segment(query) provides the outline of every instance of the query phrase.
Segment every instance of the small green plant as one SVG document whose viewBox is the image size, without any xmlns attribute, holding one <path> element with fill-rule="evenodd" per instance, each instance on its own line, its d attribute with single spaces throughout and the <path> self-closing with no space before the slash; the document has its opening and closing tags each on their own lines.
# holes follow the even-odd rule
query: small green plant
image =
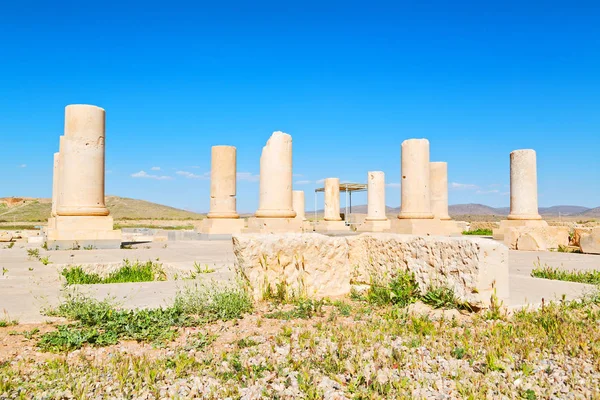
<svg viewBox="0 0 600 400">
<path fill-rule="evenodd" d="M 323 300 L 302 299 L 297 301 L 295 306 L 292 310 L 286 311 L 279 310 L 271 313 L 265 314 L 265 318 L 289 320 L 290 319 L 309 319 L 315 316 L 322 316 L 323 314 L 322 308 L 326 301 Z"/>
<path fill-rule="evenodd" d="M 430 287 L 426 293 L 420 298 L 422 302 L 431 306 L 434 308 L 449 308 L 464 309 L 472 311 L 471 307 L 466 303 L 462 302 L 457 299 L 455 294 L 453 290 L 447 287 Z"/>
<path fill-rule="evenodd" d="M 463 359 L 466 353 L 466 350 L 462 347 L 456 347 L 451 351 L 451 355 L 457 359 Z"/>
<path fill-rule="evenodd" d="M 199 277 L 200 275 L 204 274 L 208 274 L 214 272 L 215 270 L 210 268 L 205 264 L 204 266 L 197 262 L 194 262 L 193 266 L 195 270 L 190 273 L 190 279 L 195 279 Z"/>
<path fill-rule="evenodd" d="M 10 242 L 7 246 L 8 249 L 11 249 L 15 244 L 15 242 Z"/>
<path fill-rule="evenodd" d="M 2 276 L 5 276 L 7 274 L 9 270 L 7 268 L 3 267 L 2 268 Z"/>
<path fill-rule="evenodd" d="M 406 271 L 401 271 L 395 278 L 390 281 L 388 285 L 381 285 L 377 280 L 373 280 L 370 287 L 367 292 L 365 298 L 370 303 L 380 306 L 392 304 L 404 307 L 415 302 L 419 299 L 419 289 L 414 277 L 413 273 Z"/>
<path fill-rule="evenodd" d="M 215 335 L 211 335 L 207 333 L 203 332 L 199 332 L 187 340 L 185 348 L 187 351 L 192 349 L 196 350 L 200 350 L 210 345 L 216 340 L 217 336 Z"/>
<path fill-rule="evenodd" d="M 253 303 L 249 294 L 245 288 L 239 284 L 232 284 L 221 286 L 209 286 L 197 285 L 193 287 L 188 287 L 178 293 L 176 296 L 173 307 L 183 313 L 199 317 L 201 321 L 210 322 L 220 320 L 229 320 L 239 318 L 253 310 Z"/>
<path fill-rule="evenodd" d="M 480 228 L 481 229 L 478 229 L 470 231 L 463 231 L 462 234 L 465 235 L 472 235 L 489 236 L 493 235 L 493 230 Z"/>
<path fill-rule="evenodd" d="M 83 249 L 86 250 L 94 250 L 95 248 L 95 246 L 91 245 L 87 245 L 89 246 L 84 246 Z"/>
<path fill-rule="evenodd" d="M 34 259 L 39 259 L 40 255 L 39 253 L 39 249 L 35 248 L 36 249 L 27 249 L 28 258 L 31 260 Z"/>
<path fill-rule="evenodd" d="M 258 345 L 259 343 L 254 340 L 250 338 L 242 338 L 236 342 L 237 345 L 240 349 L 245 348 L 252 347 Z"/>
<path fill-rule="evenodd" d="M 4 319 L 0 319 L 0 327 L 3 327 L 14 326 L 18 325 L 18 321 L 16 320 Z"/>
<path fill-rule="evenodd" d="M 46 241 L 44 241 L 41 247 L 45 250 L 48 250 L 48 245 Z"/>
<path fill-rule="evenodd" d="M 87 273 L 79 266 L 62 269 L 61 273 L 66 279 L 67 285 L 78 284 L 105 284 L 114 283 L 137 282 L 142 282 L 166 280 L 166 276 L 162 268 L 162 264 L 155 263 L 151 261 L 144 263 L 136 262 L 132 263 L 128 260 L 124 260 L 124 265 L 104 278 L 94 273 Z"/>
<path fill-rule="evenodd" d="M 39 259 L 40 261 L 43 265 L 47 265 L 51 263 L 51 261 L 49 261 L 49 256 L 43 256 L 45 257 L 40 257 Z"/>
<path fill-rule="evenodd" d="M 553 268 L 547 265 L 541 266 L 539 262 L 536 262 L 537 267 L 531 272 L 531 276 L 534 277 L 546 279 L 566 281 L 591 284 L 600 285 L 600 271 L 596 270 L 582 270 L 578 271 L 574 270 L 570 271 L 566 270 L 561 270 L 557 268 Z"/>
<path fill-rule="evenodd" d="M 121 245 L 121 249 L 133 249 L 132 245 L 131 244 L 127 244 L 123 243 Z"/>
</svg>

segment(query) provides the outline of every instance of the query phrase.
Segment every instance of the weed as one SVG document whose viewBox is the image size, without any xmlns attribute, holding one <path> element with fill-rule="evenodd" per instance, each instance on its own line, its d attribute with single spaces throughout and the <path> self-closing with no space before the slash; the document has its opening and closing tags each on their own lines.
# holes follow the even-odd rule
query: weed
<svg viewBox="0 0 600 400">
<path fill-rule="evenodd" d="M 39 253 L 39 249 L 35 248 L 36 249 L 27 249 L 28 258 L 31 260 L 34 259 L 39 259 L 40 255 Z"/>
<path fill-rule="evenodd" d="M 466 353 L 466 350 L 462 347 L 456 347 L 451 351 L 451 355 L 457 359 L 463 359 Z"/>
<path fill-rule="evenodd" d="M 174 303 L 174 308 L 185 314 L 197 316 L 203 321 L 209 322 L 219 320 L 228 320 L 240 318 L 244 314 L 252 311 L 253 307 L 253 303 L 249 294 L 243 286 L 239 285 L 215 286 L 200 286 L 188 287 L 181 291 L 177 294 Z"/>
<path fill-rule="evenodd" d="M 194 271 L 192 271 L 190 275 L 190 279 L 196 279 L 200 275 L 204 274 L 208 274 L 213 272 L 216 270 L 209 268 L 207 264 L 203 266 L 197 262 L 194 262 L 193 267 L 194 267 Z"/>
<path fill-rule="evenodd" d="M 162 264 L 155 263 L 151 261 L 144 263 L 136 262 L 132 263 L 128 260 L 124 260 L 124 265 L 117 270 L 111 273 L 105 278 L 100 277 L 98 274 L 85 272 L 80 266 L 62 269 L 61 273 L 67 281 L 67 285 L 78 284 L 105 284 L 114 283 L 137 282 L 142 282 L 166 280 L 166 276 L 162 268 Z"/>
<path fill-rule="evenodd" d="M 49 261 L 49 256 L 44 256 L 46 257 L 40 257 L 39 260 L 43 265 L 47 265 L 51 263 L 51 261 Z"/>
<path fill-rule="evenodd" d="M 489 236 L 493 235 L 493 231 L 490 229 L 483 229 L 481 228 L 476 230 L 470 231 L 463 231 L 462 234 L 465 235 L 474 235 Z"/>
<path fill-rule="evenodd" d="M 252 347 L 258 345 L 259 343 L 254 340 L 250 338 L 242 338 L 236 342 L 237 345 L 240 349 L 245 348 Z"/>
<path fill-rule="evenodd" d="M 0 327 L 3 327 L 14 326 L 18 325 L 18 321 L 16 320 L 4 319 L 0 319 Z"/>
<path fill-rule="evenodd" d="M 282 319 L 286 320 L 293 319 L 309 319 L 315 316 L 322 316 L 323 314 L 322 308 L 326 301 L 322 300 L 303 299 L 297 301 L 295 307 L 291 310 L 287 311 L 283 311 L 279 310 L 265 315 L 266 318 L 277 319 Z"/>
<path fill-rule="evenodd" d="M 8 249 L 11 249 L 15 244 L 15 242 L 10 242 L 7 246 Z"/>
<path fill-rule="evenodd" d="M 462 302 L 457 299 L 453 290 L 447 287 L 430 287 L 426 293 L 420 298 L 422 302 L 431 306 L 434 308 L 449 308 L 464 309 L 472 311 L 471 307 L 466 303 Z"/>
<path fill-rule="evenodd" d="M 211 335 L 207 333 L 203 332 L 199 332 L 187 340 L 185 348 L 187 350 L 192 350 L 190 349 L 198 350 L 202 349 L 206 347 L 215 341 L 217 337 L 216 335 Z"/>
<path fill-rule="evenodd" d="M 596 270 L 583 270 L 579 271 L 573 270 L 571 271 L 561 270 L 557 268 L 553 268 L 547 265 L 541 266 L 537 263 L 537 267 L 531 272 L 531 276 L 534 277 L 548 279 L 583 283 L 600 285 L 600 271 Z"/>
<path fill-rule="evenodd" d="M 48 246 L 47 241 L 44 241 L 41 247 L 43 247 L 41 248 L 47 251 L 48 250 Z"/>
<path fill-rule="evenodd" d="M 388 285 L 381 285 L 375 280 L 372 282 L 370 287 L 366 294 L 366 299 L 369 303 L 381 306 L 388 304 L 392 304 L 404 307 L 417 301 L 419 296 L 419 291 L 418 286 L 414 278 L 414 274 L 407 271 L 405 272 L 400 272 L 395 278 L 390 281 Z"/>
</svg>

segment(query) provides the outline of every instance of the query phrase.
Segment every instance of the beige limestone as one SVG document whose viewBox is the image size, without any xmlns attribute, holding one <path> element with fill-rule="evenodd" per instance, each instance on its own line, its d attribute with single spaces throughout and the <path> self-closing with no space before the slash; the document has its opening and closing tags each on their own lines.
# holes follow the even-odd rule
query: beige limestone
<svg viewBox="0 0 600 400">
<path fill-rule="evenodd" d="M 304 224 L 303 222 L 294 218 L 260 218 L 252 217 L 247 219 L 247 229 L 242 230 L 245 233 L 279 233 L 298 232 L 302 232 Z"/>
<path fill-rule="evenodd" d="M 345 232 L 350 230 L 350 227 L 346 225 L 345 221 L 341 220 L 337 221 L 333 221 L 321 220 L 316 223 L 315 227 L 315 231 L 320 232 Z"/>
<path fill-rule="evenodd" d="M 245 221 L 239 218 L 236 208 L 236 177 L 237 173 L 236 158 L 236 148 L 233 146 L 213 146 L 211 149 L 211 186 L 210 209 L 206 219 L 201 222 L 196 230 L 202 233 L 220 235 L 227 234 L 240 233 L 245 227 Z"/>
<path fill-rule="evenodd" d="M 340 199 L 339 182 L 339 178 L 326 178 L 324 184 L 324 221 L 341 221 L 342 219 L 340 215 Z"/>
<path fill-rule="evenodd" d="M 105 205 L 104 191 L 105 165 L 105 111 L 101 108 L 89 105 L 68 105 L 65 110 L 65 132 L 61 152 L 62 156 L 60 162 L 64 164 L 59 168 L 61 172 L 59 180 L 62 191 L 56 212 L 60 216 L 107 216 L 109 212 Z"/>
<path fill-rule="evenodd" d="M 385 194 L 385 176 L 383 171 L 369 171 L 367 178 L 367 215 L 363 222 L 359 224 L 357 230 L 363 232 L 382 232 L 390 229 L 391 224 L 386 215 Z"/>
<path fill-rule="evenodd" d="M 596 254 L 600 254 L 600 227 L 594 227 L 591 232 L 587 233 L 582 232 L 579 240 L 580 244 L 580 248 L 583 253 Z"/>
<path fill-rule="evenodd" d="M 53 160 L 53 170 L 52 193 L 52 197 L 51 214 L 52 218 L 56 216 L 58 192 L 59 163 L 60 153 L 56 152 L 58 153 L 54 153 Z"/>
<path fill-rule="evenodd" d="M 545 227 L 515 227 L 509 228 L 505 231 L 504 244 L 513 250 L 530 251 L 546 251 L 569 245 L 569 228 L 560 226 L 547 226 Z"/>
<path fill-rule="evenodd" d="M 293 193 L 293 208 L 296 213 L 296 217 L 294 218 L 304 221 L 306 220 L 305 211 L 305 195 L 304 191 L 299 190 L 295 190 Z"/>
<path fill-rule="evenodd" d="M 292 139 L 289 134 L 278 131 L 273 133 L 263 148 L 262 154 L 260 160 L 260 186 L 259 207 L 255 215 L 258 218 L 294 218 L 296 214 L 293 209 L 292 180 Z"/>
<path fill-rule="evenodd" d="M 496 240 L 504 240 L 508 229 L 513 228 L 544 228 L 548 227 L 548 223 L 543 220 L 501 220 L 498 228 L 493 230 L 493 238 Z M 508 243 L 506 243 L 508 247 Z"/>
<path fill-rule="evenodd" d="M 538 210 L 537 175 L 536 158 L 536 151 L 529 149 L 524 150 L 516 150 L 510 153 L 510 213 L 508 217 L 509 220 L 541 220 Z"/>
<path fill-rule="evenodd" d="M 431 209 L 430 180 L 429 149 L 429 141 L 426 139 L 408 139 L 403 142 L 401 146 L 401 210 L 398 216 L 401 219 L 430 219 L 434 218 Z"/>
<path fill-rule="evenodd" d="M 290 293 L 312 297 L 335 297 L 349 294 L 353 285 L 370 284 L 375 281 L 384 285 L 400 271 L 412 271 L 421 291 L 426 291 L 430 285 L 451 287 L 459 300 L 468 302 L 474 307 L 487 307 L 494 293 L 501 301 L 508 298 L 508 250 L 503 244 L 483 239 L 459 238 L 421 237 L 409 235 L 367 233 L 350 237 L 332 237 L 316 234 L 253 235 L 233 235 L 236 271 L 249 283 L 255 298 L 261 299 L 268 284 L 273 292 L 282 282 Z"/>
<path fill-rule="evenodd" d="M 573 229 L 572 242 L 570 243 L 571 245 L 579 247 L 580 245 L 580 240 L 582 235 L 592 233 L 592 227 L 586 227 L 580 228 L 578 227 Z"/>
<path fill-rule="evenodd" d="M 0 230 L 0 242 L 8 242 L 12 241 L 13 237 L 13 236 L 12 232 Z"/>
<path fill-rule="evenodd" d="M 448 185 L 447 162 L 430 162 L 430 179 L 431 201 L 431 210 L 435 218 L 442 220 L 451 220 L 448 211 Z"/>
<path fill-rule="evenodd" d="M 236 208 L 236 148 L 233 146 L 213 146 L 211 149 L 211 183 L 210 210 L 206 218 L 239 218 Z"/>
<path fill-rule="evenodd" d="M 436 219 L 392 219 L 390 230 L 395 233 L 402 234 L 407 234 L 428 236 L 441 235 L 446 235 L 445 228 L 440 220 Z"/>
</svg>

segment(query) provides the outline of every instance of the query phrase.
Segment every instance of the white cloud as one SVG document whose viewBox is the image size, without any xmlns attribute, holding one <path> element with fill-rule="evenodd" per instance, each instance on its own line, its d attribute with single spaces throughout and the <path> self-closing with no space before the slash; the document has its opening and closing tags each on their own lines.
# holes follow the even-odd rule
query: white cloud
<svg viewBox="0 0 600 400">
<path fill-rule="evenodd" d="M 21 168 L 26 168 L 27 166 L 27 164 L 22 164 L 18 166 Z"/>
<path fill-rule="evenodd" d="M 299 180 L 294 183 L 297 185 L 301 185 L 312 184 L 313 182 L 309 180 Z"/>
<path fill-rule="evenodd" d="M 169 180 L 173 178 L 169 176 L 162 176 L 149 174 L 142 170 L 138 172 L 131 174 L 131 177 L 134 178 L 152 179 L 159 180 Z"/>
<path fill-rule="evenodd" d="M 258 182 L 260 177 L 257 175 L 253 174 L 249 172 L 238 172 L 237 175 L 237 180 L 251 182 Z"/>
<path fill-rule="evenodd" d="M 160 167 L 156 166 L 155 167 L 151 167 L 151 170 L 156 171 L 160 171 L 161 169 Z"/>
<path fill-rule="evenodd" d="M 495 189 L 491 190 L 478 190 L 477 189 L 476 194 L 495 194 L 500 192 L 499 190 Z"/>
<path fill-rule="evenodd" d="M 387 183 L 386 186 L 389 187 L 396 188 L 400 188 L 401 186 L 401 184 L 396 182 L 390 182 L 392 183 Z"/>
<path fill-rule="evenodd" d="M 317 184 L 321 184 L 325 182 L 325 178 L 321 179 L 318 180 L 314 182 Z"/>
<path fill-rule="evenodd" d="M 188 171 L 176 171 L 177 176 L 178 175 L 183 176 L 189 179 L 200 179 L 205 180 L 210 178 L 210 173 L 205 173 L 201 175 L 195 174 Z"/>
<path fill-rule="evenodd" d="M 458 190 L 476 190 L 480 188 L 477 185 L 473 184 L 469 184 L 452 182 L 451 184 L 450 182 L 450 188 Z"/>
</svg>

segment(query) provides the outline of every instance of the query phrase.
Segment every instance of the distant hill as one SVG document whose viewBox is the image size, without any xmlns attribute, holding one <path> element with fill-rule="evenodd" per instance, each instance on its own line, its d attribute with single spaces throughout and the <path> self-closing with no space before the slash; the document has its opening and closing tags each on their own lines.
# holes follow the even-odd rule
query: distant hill
<svg viewBox="0 0 600 400">
<path fill-rule="evenodd" d="M 589 208 L 580 206 L 568 205 L 557 205 L 559 206 L 545 207 L 540 207 L 538 212 L 542 215 L 556 215 L 554 216 L 563 215 L 563 216 L 570 215 L 575 215 L 583 213 L 589 210 Z"/>
<path fill-rule="evenodd" d="M 600 217 L 600 207 L 595 207 L 597 208 L 588 209 L 585 211 L 576 215 L 584 217 L 596 218 Z"/>
<path fill-rule="evenodd" d="M 449 214 L 452 215 L 508 215 L 508 209 L 499 209 L 480 204 L 460 204 L 456 205 L 449 205 Z"/>
<path fill-rule="evenodd" d="M 168 220 L 201 219 L 204 215 L 175 208 L 146 201 L 115 196 L 106 196 L 106 204 L 111 214 L 115 220 L 130 219 L 164 219 Z M 4 221 L 8 222 L 17 221 L 45 222 L 49 217 L 51 210 L 51 199 L 17 198 L 0 198 L 0 222 Z"/>
</svg>

